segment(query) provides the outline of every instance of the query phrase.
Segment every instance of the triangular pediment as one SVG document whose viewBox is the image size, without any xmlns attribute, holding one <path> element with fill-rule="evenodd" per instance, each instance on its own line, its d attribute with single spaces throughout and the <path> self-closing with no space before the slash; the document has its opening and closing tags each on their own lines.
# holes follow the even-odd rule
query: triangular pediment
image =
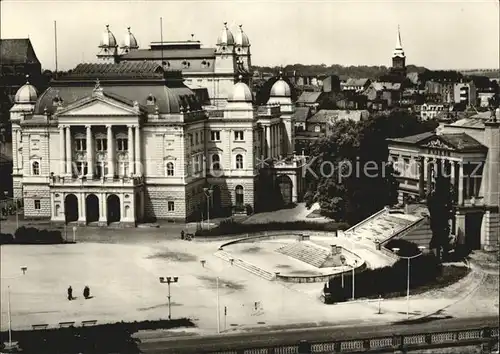
<svg viewBox="0 0 500 354">
<path fill-rule="evenodd" d="M 456 147 L 453 146 L 437 136 L 421 143 L 421 146 L 428 148 L 442 149 L 449 150 L 456 150 Z"/>
<path fill-rule="evenodd" d="M 60 116 L 136 116 L 139 114 L 138 110 L 134 107 L 112 99 L 107 97 L 93 97 L 89 98 L 85 98 L 74 103 L 55 113 Z"/>
</svg>

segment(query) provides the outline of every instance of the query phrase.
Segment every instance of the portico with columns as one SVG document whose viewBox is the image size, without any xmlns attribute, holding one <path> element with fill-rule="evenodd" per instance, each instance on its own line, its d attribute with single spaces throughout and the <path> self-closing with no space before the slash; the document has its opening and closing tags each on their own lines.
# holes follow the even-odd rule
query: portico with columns
<svg viewBox="0 0 500 354">
<path fill-rule="evenodd" d="M 497 249 L 500 227 L 498 208 L 500 203 L 498 193 L 500 182 L 498 166 L 500 160 L 498 131 L 500 123 L 484 119 L 477 121 L 477 118 L 474 122 L 462 121 L 452 124 L 442 126 L 437 133 L 431 132 L 403 138 L 389 139 L 389 160 L 399 173 L 399 192 L 401 202 L 410 196 L 417 200 L 425 201 L 427 195 L 433 188 L 436 176 L 441 175 L 449 178 L 453 191 L 455 216 L 452 221 L 451 232 L 455 236 L 458 243 L 466 245 L 469 249 Z M 474 128 L 468 129 L 467 124 Z"/>
</svg>

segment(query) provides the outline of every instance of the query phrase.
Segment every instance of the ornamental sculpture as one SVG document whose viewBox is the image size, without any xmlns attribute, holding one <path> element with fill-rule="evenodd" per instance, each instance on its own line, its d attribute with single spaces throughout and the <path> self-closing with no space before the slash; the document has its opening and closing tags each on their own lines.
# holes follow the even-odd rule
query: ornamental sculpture
<svg viewBox="0 0 500 354">
<path fill-rule="evenodd" d="M 436 148 L 452 150 L 452 148 L 441 141 L 437 139 L 435 140 L 433 140 L 424 145 L 426 147 L 432 148 Z"/>
</svg>

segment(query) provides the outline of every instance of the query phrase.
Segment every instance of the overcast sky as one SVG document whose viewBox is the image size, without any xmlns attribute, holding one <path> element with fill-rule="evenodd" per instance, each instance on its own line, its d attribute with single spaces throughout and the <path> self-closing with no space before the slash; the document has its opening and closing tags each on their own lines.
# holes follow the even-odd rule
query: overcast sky
<svg viewBox="0 0 500 354">
<path fill-rule="evenodd" d="M 100 1 L 94 0 L 80 1 L 60 0 L 46 1 L 2 0 L 1 5 L 1 38 L 30 38 L 43 68 L 54 69 L 54 21 L 57 21 L 58 37 L 58 60 L 60 69 L 68 69 L 83 61 L 96 62 L 97 47 L 106 23 L 120 43 L 129 25 L 142 48 L 148 48 L 150 41 L 160 41 L 160 16 L 163 17 L 163 40 L 186 40 L 192 32 L 205 47 L 213 47 L 226 20 L 234 33 L 241 23 L 251 42 L 252 63 L 256 65 L 316 64 L 369 65 L 390 65 L 390 58 L 396 42 L 397 25 L 401 26 L 402 41 L 408 63 L 435 69 L 499 68 L 500 58 L 499 0 L 482 0 L 444 1 L 418 0 L 312 1 L 159 1 Z"/>
</svg>

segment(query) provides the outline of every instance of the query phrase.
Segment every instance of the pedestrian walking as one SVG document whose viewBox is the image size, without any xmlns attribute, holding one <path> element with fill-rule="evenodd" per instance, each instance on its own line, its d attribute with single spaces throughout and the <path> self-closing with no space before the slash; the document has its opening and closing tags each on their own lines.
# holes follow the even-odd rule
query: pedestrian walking
<svg viewBox="0 0 500 354">
<path fill-rule="evenodd" d="M 86 285 L 83 291 L 83 295 L 85 299 L 88 299 L 90 296 L 90 288 L 87 286 Z"/>
<path fill-rule="evenodd" d="M 184 230 L 181 230 L 181 240 L 184 240 L 185 236 Z"/>
<path fill-rule="evenodd" d="M 67 294 L 68 298 L 69 301 L 73 300 L 72 291 L 73 291 L 71 286 L 69 286 L 67 290 Z"/>
</svg>

